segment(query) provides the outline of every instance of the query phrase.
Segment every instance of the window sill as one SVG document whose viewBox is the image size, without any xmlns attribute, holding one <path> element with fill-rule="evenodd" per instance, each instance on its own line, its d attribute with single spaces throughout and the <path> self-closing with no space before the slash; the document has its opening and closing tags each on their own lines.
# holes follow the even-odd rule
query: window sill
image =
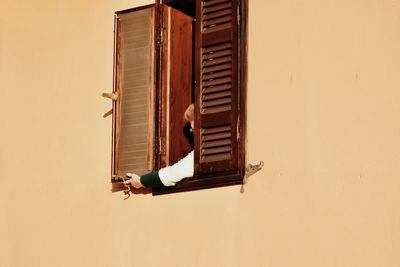
<svg viewBox="0 0 400 267">
<path fill-rule="evenodd" d="M 175 193 L 190 191 L 212 188 L 226 186 L 243 184 L 243 177 L 240 172 L 236 171 L 237 172 L 226 172 L 216 173 L 205 175 L 199 175 L 189 178 L 187 178 L 181 181 L 174 186 L 170 187 L 153 188 L 152 192 L 153 196 L 160 195 Z"/>
</svg>

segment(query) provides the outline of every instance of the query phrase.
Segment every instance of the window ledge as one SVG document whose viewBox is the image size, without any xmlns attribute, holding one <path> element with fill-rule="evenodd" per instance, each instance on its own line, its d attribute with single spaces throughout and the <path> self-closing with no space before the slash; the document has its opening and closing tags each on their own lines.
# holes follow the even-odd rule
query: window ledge
<svg viewBox="0 0 400 267">
<path fill-rule="evenodd" d="M 243 177 L 240 172 L 226 172 L 216 173 L 205 175 L 197 175 L 193 177 L 184 179 L 178 183 L 174 186 L 169 187 L 153 188 L 153 193 L 152 191 L 153 196 L 174 193 L 189 191 L 205 189 L 226 186 L 243 184 Z"/>
</svg>

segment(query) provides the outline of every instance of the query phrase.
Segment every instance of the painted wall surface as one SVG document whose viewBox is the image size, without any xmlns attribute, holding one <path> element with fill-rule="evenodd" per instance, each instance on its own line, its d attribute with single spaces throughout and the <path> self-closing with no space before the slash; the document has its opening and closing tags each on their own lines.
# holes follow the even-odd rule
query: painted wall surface
<svg viewBox="0 0 400 267">
<path fill-rule="evenodd" d="M 110 193 L 111 119 L 101 117 L 112 106 L 108 100 L 101 98 L 101 93 L 112 89 L 113 29 L 113 12 L 145 3 L 145 1 L 76 1 L 21 1 L 0 0 L 0 122 L 0 266 L 308 266 L 361 266 L 400 267 L 400 78 L 400 2 L 391 0 L 294 0 L 290 1 L 250 0 L 249 37 L 248 137 L 247 150 L 249 162 L 265 161 L 264 169 L 250 178 L 243 195 L 238 186 L 155 197 L 148 195 L 136 195 L 124 202 L 122 193 Z"/>
</svg>

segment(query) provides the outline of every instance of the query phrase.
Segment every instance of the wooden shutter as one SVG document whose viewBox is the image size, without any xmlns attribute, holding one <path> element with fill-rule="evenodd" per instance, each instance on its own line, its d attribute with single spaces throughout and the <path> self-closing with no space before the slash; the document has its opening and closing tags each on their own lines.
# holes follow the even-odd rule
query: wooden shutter
<svg viewBox="0 0 400 267">
<path fill-rule="evenodd" d="M 239 92 L 238 53 L 239 41 L 238 0 L 197 0 L 196 5 L 196 37 L 195 60 L 196 98 L 195 171 L 198 174 L 221 171 L 238 170 L 238 136 Z"/>
<path fill-rule="evenodd" d="M 123 176 L 128 172 L 135 173 L 141 175 L 153 169 L 154 131 L 153 107 L 154 99 L 154 38 L 155 10 L 154 5 L 118 12 L 116 15 L 116 21 L 117 25 L 116 30 L 115 80 L 114 93 L 119 97 L 114 105 L 113 128 L 113 174 Z"/>
</svg>

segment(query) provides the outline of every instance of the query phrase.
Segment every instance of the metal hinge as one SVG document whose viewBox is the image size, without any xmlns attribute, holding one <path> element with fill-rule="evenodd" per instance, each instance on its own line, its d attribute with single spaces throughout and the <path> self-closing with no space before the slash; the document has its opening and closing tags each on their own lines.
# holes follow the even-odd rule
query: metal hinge
<svg viewBox="0 0 400 267">
<path fill-rule="evenodd" d="M 160 41 L 159 42 L 160 46 L 163 46 L 164 42 L 164 32 L 165 28 L 163 26 L 160 30 Z"/>
<path fill-rule="evenodd" d="M 237 23 L 240 24 L 240 18 L 241 20 L 240 15 L 240 6 L 238 3 L 237 10 Z"/>
<path fill-rule="evenodd" d="M 159 140 L 160 154 L 162 155 L 166 155 L 166 150 L 165 137 L 161 137 Z"/>
<path fill-rule="evenodd" d="M 239 116 L 237 123 L 237 136 L 236 134 L 237 138 L 237 143 L 241 142 L 240 141 L 240 118 Z"/>
</svg>

